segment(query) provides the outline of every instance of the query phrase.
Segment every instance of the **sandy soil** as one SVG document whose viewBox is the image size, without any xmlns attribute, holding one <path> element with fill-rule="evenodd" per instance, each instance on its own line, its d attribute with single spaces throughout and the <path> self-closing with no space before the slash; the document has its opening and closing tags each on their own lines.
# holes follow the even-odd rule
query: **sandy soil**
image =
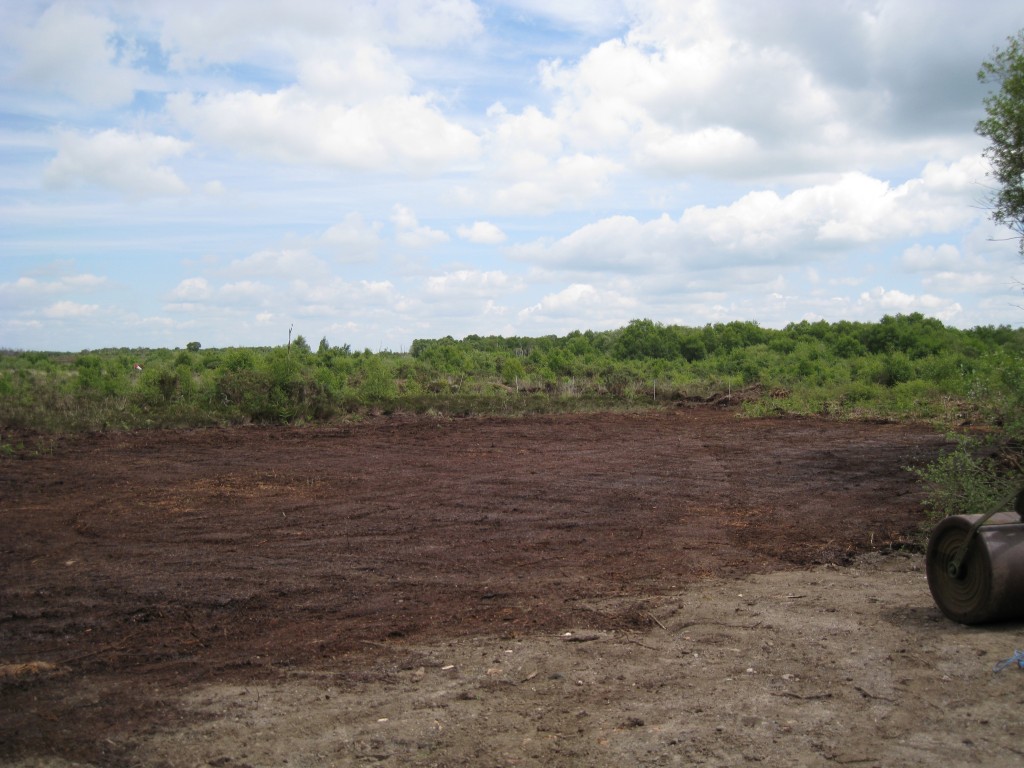
<svg viewBox="0 0 1024 768">
<path fill-rule="evenodd" d="M 17 766 L 291 766 L 738 765 L 1024 765 L 1024 669 L 991 670 L 1024 644 L 1024 624 L 966 628 L 943 619 L 928 593 L 919 543 L 920 496 L 905 466 L 935 456 L 944 438 L 926 427 L 794 419 L 748 420 L 722 409 L 682 408 L 670 412 L 496 419 L 381 419 L 348 426 L 107 434 L 54 440 L 21 438 L 27 449 L 0 462 L 0 762 Z"/>
</svg>

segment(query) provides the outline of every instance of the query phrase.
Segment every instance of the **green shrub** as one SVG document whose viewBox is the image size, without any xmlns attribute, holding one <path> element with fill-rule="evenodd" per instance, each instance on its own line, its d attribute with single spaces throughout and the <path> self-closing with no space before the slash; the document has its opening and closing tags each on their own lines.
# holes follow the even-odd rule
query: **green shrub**
<svg viewBox="0 0 1024 768">
<path fill-rule="evenodd" d="M 380 358 L 376 356 L 362 357 L 359 374 L 360 378 L 358 389 L 360 395 L 366 402 L 378 404 L 389 402 L 397 396 L 397 390 L 394 379 Z"/>
<path fill-rule="evenodd" d="M 998 501 L 1020 486 L 1021 476 L 1006 472 L 982 440 L 962 435 L 952 435 L 954 447 L 932 462 L 922 467 L 910 467 L 911 471 L 923 482 L 927 494 L 924 505 L 932 522 L 952 514 L 980 514 L 988 511 Z"/>
<path fill-rule="evenodd" d="M 270 401 L 270 386 L 268 378 L 264 372 L 248 368 L 225 368 L 217 379 L 216 388 L 217 401 L 221 408 L 225 410 L 232 421 L 273 421 L 277 415 Z"/>
</svg>

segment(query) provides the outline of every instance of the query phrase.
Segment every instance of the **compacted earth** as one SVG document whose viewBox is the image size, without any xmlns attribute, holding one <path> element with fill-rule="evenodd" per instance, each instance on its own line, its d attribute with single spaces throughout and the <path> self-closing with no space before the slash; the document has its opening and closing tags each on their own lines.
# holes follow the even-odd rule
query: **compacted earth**
<svg viewBox="0 0 1024 768">
<path fill-rule="evenodd" d="M 919 425 L 741 417 L 730 408 L 682 407 L 665 411 L 495 418 L 377 417 L 346 425 L 131 432 L 59 437 L 5 435 L 0 468 L 0 764 L 18 766 L 261 766 L 988 765 L 1024 765 L 1024 669 L 993 670 L 1024 644 L 1024 624 L 962 627 L 941 616 L 924 577 L 921 492 L 908 467 L 930 460 L 947 446 L 941 432 Z"/>
</svg>

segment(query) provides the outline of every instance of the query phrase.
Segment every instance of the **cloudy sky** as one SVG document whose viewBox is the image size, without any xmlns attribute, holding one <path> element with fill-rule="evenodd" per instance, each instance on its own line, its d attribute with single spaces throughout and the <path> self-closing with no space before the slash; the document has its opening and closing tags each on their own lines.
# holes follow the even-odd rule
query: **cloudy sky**
<svg viewBox="0 0 1024 768">
<path fill-rule="evenodd" d="M 401 352 L 416 338 L 496 334 L 532 336 L 621 327 L 636 317 L 684 326 L 747 319 L 771 328 L 806 319 L 875 321 L 887 314 L 920 312 L 959 327 L 1024 323 L 1024 266 L 1014 243 L 987 221 L 984 143 L 974 132 L 987 88 L 976 81 L 978 66 L 1024 24 L 1020 0 L 772 0 L 344 0 L 0 0 L 0 348 L 70 350 L 115 346 L 265 345 L 286 343 L 290 327 L 311 341 Z"/>
</svg>

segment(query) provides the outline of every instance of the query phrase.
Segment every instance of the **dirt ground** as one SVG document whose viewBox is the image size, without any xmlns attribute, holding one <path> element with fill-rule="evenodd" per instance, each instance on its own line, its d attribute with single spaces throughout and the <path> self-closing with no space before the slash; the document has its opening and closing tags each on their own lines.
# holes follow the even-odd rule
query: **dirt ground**
<svg viewBox="0 0 1024 768">
<path fill-rule="evenodd" d="M 1024 765 L 1024 669 L 993 673 L 993 665 L 1024 646 L 1024 624 L 966 628 L 943 619 L 928 593 L 920 546 L 921 498 L 907 465 L 931 459 L 946 443 L 941 434 L 922 426 L 799 419 L 750 420 L 724 408 L 684 408 L 651 413 L 455 419 L 383 417 L 343 426 L 114 433 L 53 439 L 3 436 L 7 445 L 26 444 L 0 460 L 0 763 L 15 766 L 441 766 Z"/>
</svg>

